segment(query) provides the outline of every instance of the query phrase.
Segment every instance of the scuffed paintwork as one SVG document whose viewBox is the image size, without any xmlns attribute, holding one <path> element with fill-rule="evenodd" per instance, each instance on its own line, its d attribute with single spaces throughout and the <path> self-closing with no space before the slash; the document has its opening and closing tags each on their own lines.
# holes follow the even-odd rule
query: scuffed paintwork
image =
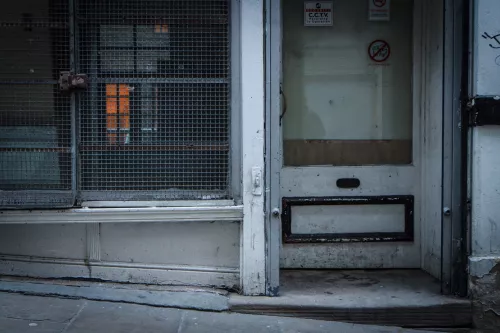
<svg viewBox="0 0 500 333">
<path fill-rule="evenodd" d="M 265 132 L 263 119 L 265 118 L 264 107 L 264 90 L 263 84 L 265 80 L 264 71 L 264 23 L 263 0 L 246 0 L 240 2 L 241 66 L 241 113 L 243 126 L 241 131 L 242 147 L 243 200 L 244 204 L 243 211 L 243 220 L 241 238 L 242 245 L 240 270 L 241 274 L 241 283 L 244 295 L 266 295 L 266 268 L 265 253 L 266 243 L 265 234 L 264 195 L 255 192 L 255 184 L 252 180 L 252 170 L 258 169 L 263 170 L 265 166 L 264 155 L 265 144 L 264 139 Z"/>
<path fill-rule="evenodd" d="M 500 179 L 498 175 L 500 171 L 500 155 L 498 151 L 500 144 L 500 126 L 495 126 L 474 127 L 472 142 L 472 206 L 471 245 L 472 255 L 469 259 L 469 289 L 473 302 L 473 318 L 475 326 L 480 329 L 487 331 L 497 332 L 500 325 L 500 207 Z M 500 55 L 495 38 L 500 31 L 498 16 L 500 12 L 500 2 L 496 0 L 479 0 L 474 2 L 474 34 L 473 71 L 472 76 L 474 97 L 496 96 L 500 95 L 499 80 L 500 67 L 497 61 Z"/>
<path fill-rule="evenodd" d="M 471 277 L 478 278 L 482 278 L 486 275 L 491 273 L 494 268 L 495 267 L 500 264 L 500 256 L 496 257 L 497 256 L 492 256 L 488 257 L 474 257 L 470 258 L 469 263 L 469 273 Z"/>
</svg>

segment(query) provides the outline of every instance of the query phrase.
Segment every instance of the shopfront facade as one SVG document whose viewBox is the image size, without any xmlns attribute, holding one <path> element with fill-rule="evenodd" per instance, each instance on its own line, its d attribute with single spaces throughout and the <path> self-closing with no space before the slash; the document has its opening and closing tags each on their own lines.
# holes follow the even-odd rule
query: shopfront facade
<svg viewBox="0 0 500 333">
<path fill-rule="evenodd" d="M 489 277 L 500 245 L 495 206 L 485 205 L 498 199 L 494 178 L 496 129 L 473 118 L 476 97 L 492 98 L 500 94 L 495 88 L 497 31 L 491 18 L 498 8 L 494 1 L 366 0 L 347 1 L 211 0 L 172 1 L 152 0 L 69 0 L 23 1 L 3 5 L 0 29 L 0 189 L 0 274 L 48 278 L 86 278 L 135 283 L 211 286 L 241 290 L 244 295 L 279 296 L 280 269 L 419 269 L 440 280 L 443 294 L 468 295 L 467 280 L 473 291 L 478 277 Z"/>
</svg>

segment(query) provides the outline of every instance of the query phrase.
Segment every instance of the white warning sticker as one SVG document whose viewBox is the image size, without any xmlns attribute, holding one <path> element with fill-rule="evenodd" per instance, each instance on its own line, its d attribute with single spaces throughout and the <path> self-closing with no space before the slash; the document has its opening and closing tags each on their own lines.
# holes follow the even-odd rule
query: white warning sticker
<svg viewBox="0 0 500 333">
<path fill-rule="evenodd" d="M 333 1 L 304 1 L 304 26 L 333 26 Z"/>
<path fill-rule="evenodd" d="M 372 21 L 389 21 L 390 19 L 390 0 L 368 0 L 369 2 L 369 20 Z"/>
</svg>

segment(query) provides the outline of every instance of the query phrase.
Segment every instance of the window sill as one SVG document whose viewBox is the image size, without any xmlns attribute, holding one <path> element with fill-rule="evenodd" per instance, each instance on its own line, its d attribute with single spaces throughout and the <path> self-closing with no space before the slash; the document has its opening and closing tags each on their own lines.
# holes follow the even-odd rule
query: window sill
<svg viewBox="0 0 500 333">
<path fill-rule="evenodd" d="M 150 207 L 106 208 L 89 208 L 46 210 L 30 210 L 8 211 L 0 211 L 0 224 L 63 224 L 86 223 L 156 223 L 179 222 L 201 222 L 224 221 L 242 221 L 243 217 L 243 206 L 227 205 L 229 206 L 209 206 L 169 207 Z"/>
</svg>

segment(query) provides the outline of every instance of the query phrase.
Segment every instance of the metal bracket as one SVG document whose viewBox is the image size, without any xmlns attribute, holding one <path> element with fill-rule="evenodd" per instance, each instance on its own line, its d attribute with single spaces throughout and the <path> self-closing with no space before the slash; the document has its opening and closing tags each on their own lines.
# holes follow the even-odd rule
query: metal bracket
<svg viewBox="0 0 500 333">
<path fill-rule="evenodd" d="M 83 90 L 87 88 L 88 84 L 88 78 L 86 74 L 76 74 L 72 72 L 68 71 L 61 71 L 60 74 L 59 83 L 60 91 L 65 92 L 69 92 L 75 90 Z"/>
<path fill-rule="evenodd" d="M 466 104 L 466 109 L 469 114 L 470 118 L 470 122 L 471 126 L 498 125 L 500 125 L 500 97 L 477 97 L 469 99 Z"/>
<path fill-rule="evenodd" d="M 263 182 L 262 175 L 262 168 L 258 167 L 253 167 L 252 170 L 252 194 L 255 196 L 261 196 L 262 194 L 262 186 Z"/>
</svg>

